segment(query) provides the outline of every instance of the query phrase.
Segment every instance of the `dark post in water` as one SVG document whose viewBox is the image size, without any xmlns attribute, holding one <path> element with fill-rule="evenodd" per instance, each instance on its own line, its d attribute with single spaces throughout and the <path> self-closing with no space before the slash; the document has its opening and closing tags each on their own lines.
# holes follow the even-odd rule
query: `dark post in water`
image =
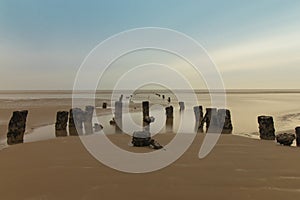
<svg viewBox="0 0 300 200">
<path fill-rule="evenodd" d="M 149 102 L 148 101 L 144 101 L 142 102 L 143 116 L 143 120 L 144 120 L 149 117 Z"/>
<path fill-rule="evenodd" d="M 144 130 L 149 132 L 150 130 L 150 124 L 151 122 L 149 114 L 149 103 L 148 101 L 144 101 L 142 102 L 143 118 L 143 124 Z"/>
<path fill-rule="evenodd" d="M 207 133 L 210 129 L 210 133 L 211 132 L 215 131 L 218 127 L 219 126 L 217 113 L 217 109 L 215 108 L 206 108 L 206 113 L 201 123 L 201 126 L 203 126 L 205 122 L 206 124 L 206 131 Z"/>
<path fill-rule="evenodd" d="M 116 125 L 115 128 L 116 126 L 116 132 L 118 133 L 122 132 L 122 101 L 116 101 L 115 104 L 115 119 L 114 117 Z"/>
<path fill-rule="evenodd" d="M 180 111 L 184 111 L 185 110 L 185 106 L 184 102 L 179 102 Z"/>
<path fill-rule="evenodd" d="M 94 107 L 92 106 L 86 106 L 84 114 L 84 124 L 85 134 L 92 134 L 93 132 L 93 127 L 92 122 L 94 110 Z"/>
<path fill-rule="evenodd" d="M 8 127 L 7 140 L 7 144 L 10 145 L 21 143 L 23 143 L 24 134 L 26 129 L 26 121 L 28 113 L 27 109 L 22 111 L 17 111 L 13 112 L 13 115 L 10 120 Z"/>
<path fill-rule="evenodd" d="M 195 131 L 198 132 L 203 132 L 203 122 L 202 124 L 203 116 L 203 110 L 202 106 L 194 106 L 193 108 L 195 116 Z"/>
<path fill-rule="evenodd" d="M 56 137 L 60 137 L 67 136 L 67 131 L 66 129 L 68 121 L 68 117 L 69 113 L 66 111 L 58 111 L 56 116 L 55 131 Z"/>
<path fill-rule="evenodd" d="M 275 140 L 275 133 L 273 117 L 269 116 L 259 116 L 258 118 L 259 128 L 260 138 L 264 140 Z"/>
<path fill-rule="evenodd" d="M 169 132 L 173 132 L 173 106 L 170 106 L 165 108 L 166 112 L 166 131 Z"/>
<path fill-rule="evenodd" d="M 223 134 L 231 134 L 233 130 L 233 126 L 231 120 L 231 115 L 230 110 L 226 109 L 219 109 L 218 112 L 218 120 L 221 127 L 222 133 Z"/>
<path fill-rule="evenodd" d="M 74 108 L 70 110 L 69 121 L 69 134 L 72 136 L 82 135 L 83 131 L 83 119 L 84 115 L 83 111 L 79 108 Z"/>
</svg>

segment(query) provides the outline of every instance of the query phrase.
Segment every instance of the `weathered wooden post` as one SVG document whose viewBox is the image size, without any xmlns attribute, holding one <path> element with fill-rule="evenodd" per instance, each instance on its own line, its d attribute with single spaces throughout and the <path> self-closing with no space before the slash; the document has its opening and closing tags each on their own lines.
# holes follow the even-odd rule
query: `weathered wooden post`
<svg viewBox="0 0 300 200">
<path fill-rule="evenodd" d="M 218 121 L 217 110 L 216 108 L 206 108 L 206 113 L 201 123 L 202 127 L 203 126 L 205 122 L 206 124 L 206 132 L 211 131 L 209 132 L 213 132 L 217 129 L 219 125 Z"/>
<path fill-rule="evenodd" d="M 143 119 L 143 123 L 144 131 L 146 131 L 150 132 L 150 124 L 151 122 L 149 114 L 149 101 L 143 101 L 142 103 Z"/>
<path fill-rule="evenodd" d="M 85 107 L 84 118 L 84 124 L 85 134 L 91 134 L 93 133 L 92 118 L 93 120 L 94 107 L 92 106 L 87 106 Z"/>
<path fill-rule="evenodd" d="M 295 135 L 291 133 L 280 133 L 282 134 L 277 134 L 276 137 L 277 144 L 278 143 L 285 146 L 290 146 L 292 145 L 294 140 L 295 140 Z"/>
<path fill-rule="evenodd" d="M 174 111 L 173 106 L 170 106 L 165 108 L 166 112 L 166 131 L 169 132 L 173 132 L 173 109 Z"/>
<path fill-rule="evenodd" d="M 69 135 L 67 133 L 66 126 L 67 128 L 68 118 L 69 113 L 66 111 L 58 111 L 56 116 L 55 131 L 56 137 L 61 137 Z"/>
<path fill-rule="evenodd" d="M 144 120 L 149 117 L 149 101 L 144 101 L 142 102 L 143 116 L 143 120 Z"/>
<path fill-rule="evenodd" d="M 73 114 L 73 109 L 70 109 L 69 114 L 69 121 L 68 125 L 69 129 L 69 135 L 72 136 L 78 135 L 78 134 L 76 130 L 74 119 Z"/>
<path fill-rule="evenodd" d="M 23 143 L 24 139 L 24 135 L 26 128 L 26 121 L 28 113 L 27 109 L 22 111 L 14 111 L 9 123 L 8 127 L 7 140 L 7 144 L 10 145 L 21 143 Z"/>
<path fill-rule="evenodd" d="M 296 137 L 296 143 L 299 148 L 300 146 L 300 127 L 296 127 L 295 129 Z"/>
<path fill-rule="evenodd" d="M 95 132 L 101 132 L 99 131 L 103 130 L 103 126 L 100 124 L 96 123 L 95 122 L 94 127 Z"/>
<path fill-rule="evenodd" d="M 103 102 L 102 107 L 102 109 L 106 109 L 107 107 L 107 103 L 105 102 Z"/>
<path fill-rule="evenodd" d="M 121 94 L 120 98 L 119 96 L 119 101 L 122 102 L 123 98 L 123 94 Z"/>
<path fill-rule="evenodd" d="M 116 126 L 116 133 L 121 133 L 122 131 L 122 101 L 116 101 L 115 104 L 115 115 L 114 119 L 116 124 L 115 128 Z M 123 98 L 123 95 L 122 96 Z M 120 98 L 121 100 L 121 97 Z"/>
<path fill-rule="evenodd" d="M 166 112 L 166 115 L 167 119 L 170 118 L 174 119 L 173 118 L 173 106 L 170 106 L 165 108 Z"/>
<path fill-rule="evenodd" d="M 180 111 L 184 111 L 185 110 L 185 106 L 184 102 L 179 102 Z"/>
<path fill-rule="evenodd" d="M 82 135 L 83 133 L 83 121 L 84 115 L 83 111 L 79 108 L 74 108 L 70 110 L 69 121 L 69 134 L 72 136 Z"/>
<path fill-rule="evenodd" d="M 171 98 L 169 96 L 168 98 L 168 102 L 170 103 L 171 102 Z"/>
<path fill-rule="evenodd" d="M 193 108 L 195 116 L 195 131 L 198 132 L 203 132 L 203 122 L 202 124 L 203 116 L 203 107 L 201 106 L 194 106 Z"/>
<path fill-rule="evenodd" d="M 233 130 L 233 126 L 231 120 L 231 115 L 230 110 L 226 109 L 219 109 L 218 112 L 218 120 L 220 127 L 222 131 L 222 134 L 231 134 Z"/>
<path fill-rule="evenodd" d="M 274 140 L 275 138 L 275 131 L 273 117 L 269 116 L 259 116 L 258 118 L 259 128 L 260 138 L 264 140 Z"/>
</svg>

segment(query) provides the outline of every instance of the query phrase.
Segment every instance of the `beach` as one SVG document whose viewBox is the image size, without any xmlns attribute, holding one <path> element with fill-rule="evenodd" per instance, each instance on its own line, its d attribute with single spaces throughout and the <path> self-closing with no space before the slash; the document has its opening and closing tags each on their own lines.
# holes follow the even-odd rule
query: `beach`
<svg viewBox="0 0 300 200">
<path fill-rule="evenodd" d="M 198 133 L 193 143 L 185 153 L 175 162 L 163 169 L 154 172 L 143 174 L 130 174 L 117 171 L 106 166 L 90 155 L 77 136 L 55 138 L 54 124 L 56 119 L 56 112 L 62 110 L 68 111 L 72 106 L 72 100 L 64 95 L 39 98 L 40 94 L 29 96 L 32 98 L 10 99 L 5 96 L 0 100 L 1 137 L 4 142 L 6 138 L 7 127 L 12 111 L 28 109 L 29 112 L 24 144 L 5 146 L 0 150 L 0 191 L 1 199 L 147 199 L 157 198 L 162 199 L 225 199 L 295 199 L 299 196 L 300 172 L 299 148 L 281 146 L 273 141 L 258 140 L 258 128 L 256 115 L 263 114 L 274 115 L 277 133 L 285 130 L 293 133 L 298 117 L 298 93 L 246 94 L 228 94 L 228 106 L 232 112 L 234 135 L 222 135 L 217 144 L 208 156 L 203 159 L 199 159 L 198 155 L 205 133 Z M 107 137 L 115 144 L 124 150 L 139 153 L 146 153 L 154 150 L 146 147 L 140 148 L 129 146 L 131 136 L 124 134 L 115 134 L 109 131 Z M 113 106 L 106 109 L 101 108 L 102 103 L 108 100 L 107 95 L 100 97 L 96 109 L 95 118 L 99 117 L 102 125 L 109 127 L 108 120 L 112 118 Z M 168 132 L 164 129 L 153 137 L 164 146 L 168 144 L 176 134 L 172 132 Z M 135 98 L 137 107 L 144 98 L 153 102 L 158 101 L 154 96 L 148 95 Z M 199 94 L 202 103 L 208 108 L 209 101 L 204 94 Z M 133 116 L 140 116 L 141 112 L 139 108 L 132 109 Z M 178 103 L 174 99 L 175 117 L 178 118 Z M 190 108 L 187 94 L 186 104 L 187 114 Z M 178 124 L 175 118 L 173 132 Z M 92 139 L 94 135 L 84 136 Z M 154 109 L 150 113 L 157 114 Z M 44 139 L 40 134 L 47 135 Z M 286 105 L 282 103 L 289 100 Z"/>
<path fill-rule="evenodd" d="M 259 0 L 249 1 L 182 1 L 166 0 L 136 1 L 130 0 L 66 1 L 36 0 L 24 1 L 0 0 L 0 200 L 200 200 L 298 200 L 300 195 L 300 58 L 300 1 Z"/>
<path fill-rule="evenodd" d="M 1 168 L 1 181 L 0 185 L 1 199 L 137 199 L 225 199 L 279 199 L 297 199 L 299 195 L 300 174 L 299 170 L 300 164 L 298 157 L 300 152 L 298 148 L 280 146 L 271 141 L 264 141 L 229 135 L 223 135 L 214 149 L 205 159 L 200 160 L 197 155 L 204 136 L 199 134 L 193 144 L 181 158 L 171 165 L 161 170 L 146 174 L 129 174 L 116 171 L 102 164 L 93 158 L 82 145 L 78 137 L 69 137 L 18 145 L 0 151 Z M 133 150 L 127 144 L 130 139 L 127 135 L 110 135 L 109 138 L 125 150 Z M 155 138 L 162 144 L 166 144 L 172 135 L 160 135 Z M 134 148 L 135 152 L 146 152 L 148 148 Z"/>
</svg>

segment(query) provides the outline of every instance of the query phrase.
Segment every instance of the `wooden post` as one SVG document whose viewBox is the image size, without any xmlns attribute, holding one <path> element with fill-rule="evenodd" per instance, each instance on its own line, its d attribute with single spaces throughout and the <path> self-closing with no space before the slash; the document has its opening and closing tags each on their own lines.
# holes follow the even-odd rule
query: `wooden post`
<svg viewBox="0 0 300 200">
<path fill-rule="evenodd" d="M 151 122 L 149 114 L 149 101 L 144 101 L 142 102 L 143 116 L 143 123 L 144 131 L 150 132 L 150 124 Z"/>
<path fill-rule="evenodd" d="M 21 143 L 23 143 L 24 139 L 24 135 L 26 128 L 26 121 L 28 113 L 27 109 L 22 111 L 17 111 L 13 112 L 13 114 L 10 120 L 8 127 L 7 140 L 7 144 L 10 145 Z"/>
<path fill-rule="evenodd" d="M 114 119 L 116 124 L 115 128 L 116 126 L 116 133 L 121 133 L 122 131 L 122 101 L 116 101 L 115 104 L 115 117 Z M 121 100 L 121 97 L 120 98 Z"/>
<path fill-rule="evenodd" d="M 203 122 L 202 124 L 203 116 L 203 107 L 201 106 L 194 106 L 193 108 L 195 116 L 195 131 L 198 132 L 203 132 Z"/>
<path fill-rule="evenodd" d="M 165 108 L 166 112 L 166 131 L 169 132 L 173 132 L 173 106 L 170 106 Z"/>
<path fill-rule="evenodd" d="M 84 124 L 85 134 L 92 134 L 93 132 L 93 127 L 92 122 L 94 110 L 94 107 L 92 106 L 86 106 L 84 114 Z"/>
<path fill-rule="evenodd" d="M 231 115 L 230 110 L 226 109 L 219 109 L 218 112 L 218 121 L 222 131 L 222 134 L 231 134 L 233 130 L 233 126 L 231 120 Z"/>
<path fill-rule="evenodd" d="M 56 116 L 55 131 L 56 137 L 60 137 L 67 136 L 67 131 L 66 129 L 68 121 L 68 117 L 69 113 L 66 111 L 58 111 Z"/>
<path fill-rule="evenodd" d="M 184 102 L 179 102 L 180 111 L 184 111 L 185 110 L 185 106 Z"/>
<path fill-rule="evenodd" d="M 213 132 L 217 129 L 219 125 L 218 121 L 217 110 L 216 108 L 206 108 L 206 113 L 201 123 L 202 127 L 203 126 L 205 122 L 206 124 L 206 132 L 211 131 L 209 132 Z"/>
<path fill-rule="evenodd" d="M 144 120 L 149 117 L 149 101 L 144 101 L 142 102 L 143 116 L 143 120 Z"/>
<path fill-rule="evenodd" d="M 74 108 L 70 110 L 69 121 L 69 134 L 73 136 L 80 135 L 84 134 L 83 133 L 83 119 L 84 115 L 82 110 L 79 108 Z"/>
<path fill-rule="evenodd" d="M 278 143 L 285 146 L 290 146 L 292 145 L 294 140 L 295 140 L 295 135 L 291 133 L 280 133 L 282 134 L 277 134 L 276 137 L 277 144 Z"/>
<path fill-rule="evenodd" d="M 264 140 L 275 140 L 275 133 L 273 117 L 269 116 L 259 116 L 258 118 L 259 128 L 260 138 Z"/>
</svg>

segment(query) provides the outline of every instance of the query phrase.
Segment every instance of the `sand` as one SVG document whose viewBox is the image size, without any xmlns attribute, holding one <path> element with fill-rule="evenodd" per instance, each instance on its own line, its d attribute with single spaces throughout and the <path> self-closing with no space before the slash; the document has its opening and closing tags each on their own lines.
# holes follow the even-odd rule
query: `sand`
<svg viewBox="0 0 300 200">
<path fill-rule="evenodd" d="M 300 162 L 299 158 L 300 148 L 286 147 L 280 146 L 271 141 L 262 141 L 230 135 L 223 135 L 214 149 L 206 158 L 201 160 L 197 157 L 199 149 L 203 139 L 203 135 L 199 133 L 193 144 L 183 156 L 170 166 L 158 171 L 146 174 L 129 174 L 116 171 L 105 166 L 93 158 L 85 149 L 77 137 L 56 138 L 52 140 L 16 145 L 0 151 L 0 178 L 0 193 L 1 199 L 258 199 L 281 199 L 298 199 L 300 191 Z M 144 152 L 149 150 L 147 148 L 128 147 L 129 135 L 109 135 L 111 140 L 126 150 L 133 150 L 137 152 Z M 160 143 L 166 144 L 173 135 L 166 134 L 155 137 Z"/>
<path fill-rule="evenodd" d="M 222 135 L 218 143 L 210 154 L 201 161 L 198 157 L 198 153 L 205 134 L 198 134 L 193 144 L 181 158 L 169 166 L 161 170 L 146 174 L 128 174 L 111 169 L 93 158 L 82 145 L 78 137 L 67 137 L 16 145 L 0 150 L 0 199 L 102 199 L 214 199 L 253 199 L 257 200 L 298 199 L 300 192 L 300 148 L 280 146 L 273 141 L 263 141 L 232 135 Z M 60 110 L 69 110 L 71 106 L 71 99 L 48 99 L 26 100 L 21 99 L 12 101 L 0 100 L 0 138 L 5 139 L 7 131 L 7 125 L 13 111 L 18 110 L 29 109 L 27 124 L 27 135 L 35 128 L 55 123 L 56 112 Z M 128 147 L 130 137 L 126 135 L 115 134 L 108 136 L 113 143 L 128 151 L 141 152 L 152 151 L 147 148 Z M 245 119 L 245 123 L 234 122 L 235 129 L 252 130 L 252 126 L 257 130 L 257 123 L 254 111 L 250 116 L 251 120 Z M 243 118 L 245 112 L 243 103 L 236 104 L 233 100 L 228 103 L 236 106 L 233 110 L 233 119 Z M 161 144 L 165 145 L 175 136 L 171 134 L 160 134 L 155 137 Z M 111 113 L 110 108 L 105 111 L 97 108 L 97 115 Z M 294 125 L 288 117 L 286 127 L 293 129 Z M 257 103 L 261 107 L 271 102 L 263 100 Z M 248 120 L 252 124 L 250 128 L 246 126 Z M 277 105 L 271 104 L 273 110 L 277 109 Z M 298 104 L 298 97 L 292 101 Z M 48 130 L 50 134 L 54 134 L 54 130 Z M 298 118 L 292 119 L 298 124 Z M 282 126 L 278 120 L 277 125 Z M 278 105 L 281 101 L 275 101 Z M 287 107 L 287 111 L 291 108 Z"/>
</svg>

